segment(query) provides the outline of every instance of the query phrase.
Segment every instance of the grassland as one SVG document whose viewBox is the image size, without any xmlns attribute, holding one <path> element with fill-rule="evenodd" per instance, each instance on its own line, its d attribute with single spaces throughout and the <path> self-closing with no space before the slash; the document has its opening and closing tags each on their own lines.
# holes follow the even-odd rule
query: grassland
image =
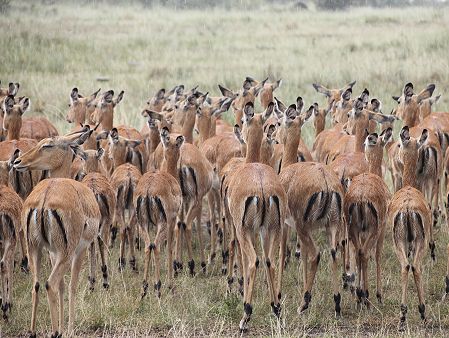
<svg viewBox="0 0 449 338">
<path fill-rule="evenodd" d="M 448 111 L 449 98 L 446 91 L 449 86 L 449 10 L 417 8 L 384 10 L 363 9 L 340 13 L 298 12 L 279 7 L 261 7 L 254 11 L 227 11 L 220 9 L 208 11 L 171 11 L 164 9 L 143 9 L 139 7 L 111 7 L 101 4 L 94 7 L 76 7 L 72 5 L 37 6 L 30 2 L 16 2 L 13 10 L 0 20 L 0 79 L 4 82 L 21 82 L 20 94 L 31 97 L 32 106 L 30 115 L 47 115 L 62 132 L 71 128 L 64 120 L 70 91 L 76 85 L 82 93 L 89 93 L 99 88 L 125 90 L 125 98 L 117 109 L 116 121 L 140 128 L 143 123 L 140 113 L 145 101 L 158 89 L 182 83 L 189 87 L 197 86 L 218 95 L 217 83 L 236 89 L 247 75 L 259 78 L 284 79 L 283 85 L 275 94 L 286 102 L 291 102 L 299 95 L 303 96 L 307 104 L 316 101 L 324 103 L 323 98 L 313 90 L 311 83 L 318 81 L 333 88 L 357 79 L 356 93 L 368 87 L 373 95 L 383 100 L 385 113 L 395 107 L 390 95 L 398 95 L 406 82 L 412 81 L 418 89 L 432 82 L 437 84 L 436 93 L 444 93 L 436 109 Z M 86 269 L 83 273 L 78 294 L 76 329 L 79 335 L 104 336 L 148 335 L 165 336 L 238 335 L 237 329 L 242 310 L 242 304 L 237 294 L 225 297 L 226 281 L 221 275 L 218 263 L 204 275 L 198 274 L 194 279 L 186 275 L 176 279 L 176 291 L 174 295 L 164 290 L 161 302 L 151 295 L 140 302 L 142 271 L 137 275 L 127 270 L 121 274 L 117 268 L 117 247 L 111 251 L 112 281 L 110 291 L 98 289 L 93 293 L 88 290 Z M 371 282 L 372 306 L 370 310 L 356 311 L 354 298 L 343 292 L 343 319 L 333 320 L 333 302 L 330 284 L 329 254 L 323 255 L 310 310 L 300 317 L 296 312 L 300 299 L 300 281 L 295 260 L 288 268 L 284 281 L 283 300 L 283 327 L 281 331 L 270 312 L 263 271 L 259 271 L 250 334 L 295 336 L 312 335 L 338 336 L 397 335 L 396 325 L 399 313 L 400 293 L 399 264 L 392 249 L 391 236 L 388 232 L 383 257 L 384 305 L 378 305 L 374 299 L 374 278 Z M 445 248 L 448 238 L 445 224 L 436 228 L 437 262 L 433 266 L 427 255 L 424 262 L 424 278 L 429 322 L 424 326 L 419 319 L 415 291 L 410 279 L 409 296 L 409 326 L 403 336 L 446 336 L 449 331 L 449 302 L 441 302 L 446 265 Z M 8 323 L 1 322 L 0 336 L 26 335 L 30 320 L 31 278 L 17 270 L 15 277 L 13 319 Z M 48 306 L 42 292 L 38 318 L 38 332 L 48 332 L 50 325 Z M 305 142 L 312 143 L 312 127 L 308 125 L 304 127 Z M 107 77 L 109 82 L 96 82 L 97 77 Z M 137 261 L 141 268 L 143 256 L 140 251 Z"/>
</svg>

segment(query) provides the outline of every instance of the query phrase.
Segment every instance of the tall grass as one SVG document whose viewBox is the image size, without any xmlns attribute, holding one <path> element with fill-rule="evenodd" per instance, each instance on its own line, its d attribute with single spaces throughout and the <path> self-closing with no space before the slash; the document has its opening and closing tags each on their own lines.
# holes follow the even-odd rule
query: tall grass
<svg viewBox="0 0 449 338">
<path fill-rule="evenodd" d="M 317 101 L 324 105 L 324 98 L 311 87 L 314 81 L 330 87 L 338 87 L 357 79 L 355 94 L 368 87 L 372 95 L 381 99 L 386 113 L 395 106 L 390 96 L 399 94 L 406 82 L 412 81 L 418 89 L 434 81 L 437 85 L 436 93 L 444 93 L 437 110 L 447 110 L 449 101 L 446 90 L 449 86 L 449 11 L 420 8 L 385 10 L 360 9 L 342 13 L 298 12 L 276 7 L 262 7 L 254 11 L 216 9 L 212 10 L 171 11 L 164 9 L 144 9 L 138 6 L 112 7 L 100 4 L 90 7 L 71 5 L 36 6 L 31 2 L 15 2 L 12 11 L 0 20 L 0 78 L 3 83 L 12 81 L 21 83 L 20 95 L 30 96 L 32 104 L 30 115 L 47 115 L 63 133 L 71 127 L 64 120 L 71 89 L 76 86 L 85 95 L 99 88 L 125 90 L 125 97 L 118 107 L 115 121 L 139 128 L 144 124 L 140 112 L 146 100 L 161 87 L 169 88 L 181 83 L 189 87 L 199 85 L 202 90 L 218 95 L 218 83 L 236 90 L 248 74 L 256 78 L 285 79 L 275 95 L 290 104 L 300 94 L 308 104 Z M 83 273 L 78 296 L 76 328 L 79 335 L 103 336 L 145 335 L 166 336 L 235 335 L 242 309 L 241 301 L 237 294 L 225 297 L 226 281 L 221 275 L 218 264 L 205 276 L 199 273 L 194 279 L 184 275 L 176 280 L 176 291 L 174 295 L 164 290 L 162 300 L 158 302 L 152 294 L 140 302 L 142 271 L 137 275 L 127 271 L 120 273 L 117 268 L 117 247 L 111 251 L 111 287 L 109 291 L 98 289 L 93 293 L 88 290 L 86 268 Z M 395 335 L 400 303 L 400 273 L 396 257 L 392 249 L 391 234 L 387 234 L 383 259 L 384 305 L 378 305 L 374 299 L 374 278 L 371 282 L 372 306 L 370 310 L 356 311 L 354 299 L 347 293 L 343 294 L 343 320 L 334 320 L 328 253 L 324 254 L 313 293 L 312 307 L 302 317 L 295 314 L 300 301 L 301 279 L 297 271 L 298 264 L 294 259 L 285 276 L 283 296 L 283 329 L 279 328 L 270 312 L 263 271 L 259 270 L 255 296 L 254 315 L 250 325 L 252 334 L 297 336 L 314 335 L 336 336 L 359 335 Z M 443 224 L 436 229 L 437 263 L 432 266 L 427 255 L 423 267 L 429 323 L 423 327 L 419 319 L 414 288 L 410 287 L 408 336 L 445 335 L 449 328 L 449 304 L 440 301 L 444 285 L 446 232 Z M 14 336 L 26 333 L 30 319 L 31 277 L 17 271 L 15 277 L 13 319 L 0 325 L 0 336 Z M 39 332 L 49 329 L 49 314 L 43 290 L 38 318 Z M 302 132 L 308 143 L 312 142 L 313 128 L 308 123 Z M 107 77 L 109 82 L 97 82 L 98 77 Z M 137 260 L 141 268 L 143 256 L 141 252 Z M 48 263 L 43 275 L 48 276 Z M 372 277 L 374 272 L 372 263 L 370 272 Z M 324 251 L 324 240 L 319 240 Z"/>
</svg>

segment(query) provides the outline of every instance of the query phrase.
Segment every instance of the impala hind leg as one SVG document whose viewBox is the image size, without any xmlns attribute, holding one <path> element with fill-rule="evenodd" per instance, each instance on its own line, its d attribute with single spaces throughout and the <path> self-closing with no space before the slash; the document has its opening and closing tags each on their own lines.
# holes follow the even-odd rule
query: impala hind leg
<svg viewBox="0 0 449 338">
<path fill-rule="evenodd" d="M 39 280 L 41 261 L 42 253 L 42 249 L 29 241 L 28 246 L 29 262 L 33 279 L 32 288 L 32 309 L 30 331 L 30 337 L 36 337 L 36 320 L 37 308 L 39 301 L 39 293 L 40 285 Z"/>
<path fill-rule="evenodd" d="M 137 218 L 135 214 L 134 210 L 131 210 L 129 215 L 130 219 L 129 224 L 129 228 L 127 232 L 128 236 L 128 242 L 130 255 L 130 259 L 129 262 L 131 267 L 134 272 L 138 272 L 137 263 L 136 265 L 135 247 L 134 242 L 135 244 L 135 231 L 137 227 Z"/>
<path fill-rule="evenodd" d="M 276 237 L 274 233 L 268 234 L 266 230 L 264 232 L 262 229 L 260 236 L 263 258 L 264 263 L 266 272 L 267 282 L 269 291 L 272 310 L 276 317 L 279 318 L 281 313 L 280 296 L 280 288 L 276 289 L 274 264 L 275 262 L 274 257 L 275 249 L 279 241 Z M 280 258 L 280 268 L 283 268 L 284 264 L 282 258 Z M 279 273 L 279 282 L 281 277 L 281 273 Z"/>
<path fill-rule="evenodd" d="M 103 280 L 103 288 L 108 289 L 109 289 L 109 281 L 108 260 L 108 253 L 106 247 L 107 249 L 108 238 L 102 238 L 98 237 L 98 245 L 100 254 L 101 264 L 102 262 L 101 268 Z"/>
<path fill-rule="evenodd" d="M 61 256 L 57 256 L 51 261 L 55 262 L 51 273 L 45 285 L 50 311 L 52 327 L 52 336 L 57 337 L 62 334 L 63 328 L 63 308 L 58 310 L 58 304 L 63 298 L 63 293 L 64 289 L 61 286 L 62 280 L 66 271 L 67 271 L 69 266 L 69 262 L 68 257 Z"/>
<path fill-rule="evenodd" d="M 252 296 L 256 274 L 257 255 L 256 254 L 251 236 L 250 234 L 243 232 L 237 232 L 237 236 L 241 247 L 242 252 L 242 256 L 244 277 L 244 313 L 239 325 L 240 331 L 243 332 L 247 330 L 247 326 L 249 321 L 250 321 L 253 309 L 252 304 Z"/>
<path fill-rule="evenodd" d="M 331 255 L 330 266 L 331 266 L 332 274 L 333 296 L 335 305 L 335 315 L 338 319 L 341 315 L 341 302 L 340 285 L 338 275 L 338 271 L 337 250 L 338 246 L 337 229 L 336 227 L 329 227 L 328 230 L 329 242 L 331 249 L 330 251 Z"/>
<path fill-rule="evenodd" d="M 425 304 L 423 287 L 421 265 L 422 259 L 424 252 L 424 248 L 422 243 L 417 243 L 415 250 L 415 255 L 413 260 L 413 264 L 411 268 L 413 275 L 417 291 L 419 303 L 418 308 L 420 315 L 421 319 L 424 320 L 426 319 L 425 314 Z"/>
<path fill-rule="evenodd" d="M 88 278 L 89 284 L 89 289 L 93 292 L 96 280 L 96 258 L 95 241 L 94 241 L 90 244 L 89 251 L 90 265 L 90 269 Z"/>
<path fill-rule="evenodd" d="M 0 264 L 0 270 L 2 286 L 2 292 L 1 307 L 3 314 L 3 318 L 6 322 L 8 319 L 8 311 L 10 314 L 12 305 L 11 298 L 11 291 L 13 282 L 14 258 L 15 249 L 16 245 L 16 241 L 15 236 L 10 236 L 12 237 L 4 241 L 4 248 L 1 259 Z"/>
<path fill-rule="evenodd" d="M 79 275 L 85 255 L 87 248 L 87 244 L 81 242 L 78 246 L 75 252 L 72 260 L 71 271 L 71 277 L 69 287 L 69 309 L 68 332 L 68 336 L 73 335 L 73 331 L 75 315 L 75 297 L 79 279 Z"/>
<path fill-rule="evenodd" d="M 315 277 L 316 273 L 320 260 L 320 253 L 309 233 L 300 229 L 299 231 L 299 235 L 301 239 L 301 245 L 303 248 L 304 256 L 303 254 L 304 270 L 304 278 L 303 276 L 305 282 L 304 287 L 304 296 L 299 311 L 300 313 L 304 311 L 309 307 L 311 300 L 312 296 L 311 292 Z M 309 255 L 312 259 L 310 262 L 310 271 L 308 271 L 308 259 Z"/>
</svg>

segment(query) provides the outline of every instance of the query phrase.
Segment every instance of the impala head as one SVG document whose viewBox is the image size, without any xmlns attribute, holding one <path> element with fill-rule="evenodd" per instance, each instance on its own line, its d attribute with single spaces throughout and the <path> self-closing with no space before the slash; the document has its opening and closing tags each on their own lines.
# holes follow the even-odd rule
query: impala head
<svg viewBox="0 0 449 338">
<path fill-rule="evenodd" d="M 199 106 L 196 112 L 196 127 L 201 137 L 209 137 L 211 134 L 211 130 L 213 127 L 215 132 L 216 120 L 225 112 L 228 110 L 233 100 L 225 97 L 217 101 L 215 105 L 204 105 Z"/>
<path fill-rule="evenodd" d="M 441 94 L 439 94 L 439 95 L 422 100 L 420 104 L 419 105 L 419 111 L 420 109 L 419 115 L 421 120 L 430 115 L 432 111 L 432 107 L 438 102 L 441 96 Z"/>
<path fill-rule="evenodd" d="M 403 187 L 408 185 L 416 187 L 416 176 L 418 157 L 420 149 L 426 142 L 428 137 L 428 130 L 426 129 L 423 130 L 421 135 L 418 140 L 418 138 L 411 137 L 408 126 L 404 126 L 400 132 L 399 155 L 399 159 L 402 163 L 404 167 L 403 174 Z"/>
<path fill-rule="evenodd" d="M 385 128 L 379 136 L 377 133 L 372 133 L 367 136 L 364 144 L 365 146 L 365 155 L 369 163 L 374 160 L 381 163 L 383 156 L 383 149 L 387 143 L 391 142 L 392 136 L 392 128 Z"/>
<path fill-rule="evenodd" d="M 131 140 L 118 135 L 118 131 L 115 127 L 110 131 L 104 131 L 96 136 L 97 141 L 104 139 L 108 139 L 109 147 L 109 158 L 114 161 L 114 166 L 116 167 L 127 162 L 131 162 L 134 149 L 141 144 L 142 140 Z"/>
<path fill-rule="evenodd" d="M 35 170 L 46 170 L 55 171 L 61 168 L 67 169 L 68 171 L 64 177 L 69 177 L 70 166 L 75 156 L 77 155 L 85 159 L 85 152 L 81 149 L 81 145 L 88 139 L 92 132 L 88 126 L 81 131 L 73 133 L 63 136 L 59 136 L 51 138 L 47 138 L 40 141 L 37 145 L 18 157 L 13 163 L 13 167 L 18 171 Z"/>
<path fill-rule="evenodd" d="M 141 113 L 142 116 L 148 118 L 147 122 L 150 129 L 159 128 L 159 129 L 166 128 L 169 130 L 173 129 L 172 128 L 172 123 L 168 120 L 167 120 L 163 114 L 148 109 L 144 109 Z"/>
<path fill-rule="evenodd" d="M 261 90 L 259 95 L 261 104 L 261 106 L 265 109 L 267 108 L 270 102 L 273 102 L 273 93 L 276 89 L 280 87 L 282 83 L 282 79 L 279 79 L 279 80 L 272 83 L 268 83 L 266 82 Z"/>
<path fill-rule="evenodd" d="M 260 114 L 255 114 L 254 104 L 250 102 L 245 105 L 244 109 L 243 138 L 247 146 L 247 151 L 246 162 L 259 162 L 260 156 L 260 150 L 263 138 L 264 132 L 263 127 L 265 123 L 274 111 L 274 103 L 270 103 L 266 110 Z"/>
<path fill-rule="evenodd" d="M 269 166 L 274 167 L 274 144 L 276 144 L 276 140 L 275 140 L 274 136 L 276 129 L 276 125 L 272 124 L 268 125 L 266 125 L 264 129 L 264 137 L 262 141 L 260 153 L 260 162 Z"/>
<path fill-rule="evenodd" d="M 147 106 L 146 109 L 154 111 L 159 112 L 163 109 L 162 108 L 167 100 L 167 97 L 165 96 L 166 92 L 164 88 L 161 88 L 155 95 L 146 102 Z"/>
<path fill-rule="evenodd" d="M 69 123 L 84 124 L 86 120 L 86 116 L 88 108 L 93 104 L 98 94 L 101 89 L 99 89 L 93 93 L 89 96 L 85 97 L 79 94 L 78 90 L 75 86 L 72 90 L 70 94 L 70 100 L 69 109 L 66 116 L 66 121 Z"/>
<path fill-rule="evenodd" d="M 162 128 L 160 132 L 160 136 L 161 142 L 163 146 L 164 152 L 164 158 L 166 165 L 171 166 L 177 164 L 180 156 L 180 150 L 184 142 L 184 137 L 181 135 L 173 135 L 175 134 L 170 135 L 168 128 Z"/>
<path fill-rule="evenodd" d="M 4 99 L 2 108 L 4 112 L 3 125 L 3 130 L 8 131 L 8 139 L 16 139 L 20 138 L 20 130 L 22 126 L 22 116 L 27 109 L 28 111 L 30 104 L 30 100 L 26 97 L 23 98 L 16 104 L 13 96 L 9 95 Z"/>
<path fill-rule="evenodd" d="M 100 162 L 102 158 L 104 155 L 104 149 L 100 147 L 96 150 L 91 150 L 93 149 L 86 150 L 84 151 L 84 155 L 83 172 L 87 174 L 89 173 L 96 172 L 100 172 Z"/>
<path fill-rule="evenodd" d="M 315 105 L 310 106 L 308 110 L 304 112 L 301 112 L 296 104 L 291 104 L 284 112 L 283 127 L 283 131 L 281 140 L 284 145 L 289 142 L 294 142 L 299 144 L 299 140 L 301 135 L 301 129 L 305 121 L 306 121 L 314 114 L 315 110 Z M 296 103 L 302 102 L 302 100 L 299 96 Z"/>
<path fill-rule="evenodd" d="M 320 109 L 318 103 L 315 102 L 313 105 L 314 105 L 314 111 L 312 116 L 315 130 L 315 135 L 317 135 L 325 129 L 326 120 L 326 116 L 328 112 L 328 110 L 324 108 Z"/>
<path fill-rule="evenodd" d="M 113 125 L 113 121 L 114 109 L 122 100 L 124 95 L 124 91 L 122 91 L 114 98 L 114 90 L 109 90 L 101 95 L 98 100 L 95 110 L 92 116 L 93 121 L 97 124 L 97 123 L 101 123 L 103 129 L 107 130 L 111 130 Z"/>
<path fill-rule="evenodd" d="M 403 119 L 404 125 L 411 127 L 415 126 L 418 122 L 419 112 L 420 105 L 422 101 L 431 97 L 435 88 L 435 84 L 430 84 L 418 94 L 414 94 L 414 89 L 412 83 L 408 83 L 404 86 L 403 93 L 400 97 L 393 96 L 393 99 L 398 102 L 398 106 L 394 112 L 394 114 Z"/>
<path fill-rule="evenodd" d="M 346 123 L 348 119 L 348 112 L 352 109 L 353 101 L 355 101 L 351 99 L 352 93 L 352 89 L 353 88 L 349 87 L 343 91 L 340 97 L 340 101 L 334 101 L 328 106 L 327 111 L 333 111 L 332 118 L 334 123 Z"/>
<path fill-rule="evenodd" d="M 356 82 L 357 81 L 353 81 L 342 88 L 340 89 L 329 89 L 325 87 L 320 84 L 314 83 L 313 86 L 317 92 L 321 93 L 321 94 L 325 95 L 328 100 L 328 104 L 329 108 L 331 108 L 333 104 L 339 101 L 340 101 L 342 94 L 348 89 L 352 89 Z"/>
</svg>

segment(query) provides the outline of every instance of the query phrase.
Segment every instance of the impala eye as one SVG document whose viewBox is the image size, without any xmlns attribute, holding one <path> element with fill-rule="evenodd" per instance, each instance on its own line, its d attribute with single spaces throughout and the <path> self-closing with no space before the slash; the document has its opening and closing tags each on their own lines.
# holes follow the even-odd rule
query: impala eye
<svg viewBox="0 0 449 338">
<path fill-rule="evenodd" d="M 55 145 L 50 144 L 46 144 L 41 147 L 44 149 L 51 148 Z"/>
</svg>

